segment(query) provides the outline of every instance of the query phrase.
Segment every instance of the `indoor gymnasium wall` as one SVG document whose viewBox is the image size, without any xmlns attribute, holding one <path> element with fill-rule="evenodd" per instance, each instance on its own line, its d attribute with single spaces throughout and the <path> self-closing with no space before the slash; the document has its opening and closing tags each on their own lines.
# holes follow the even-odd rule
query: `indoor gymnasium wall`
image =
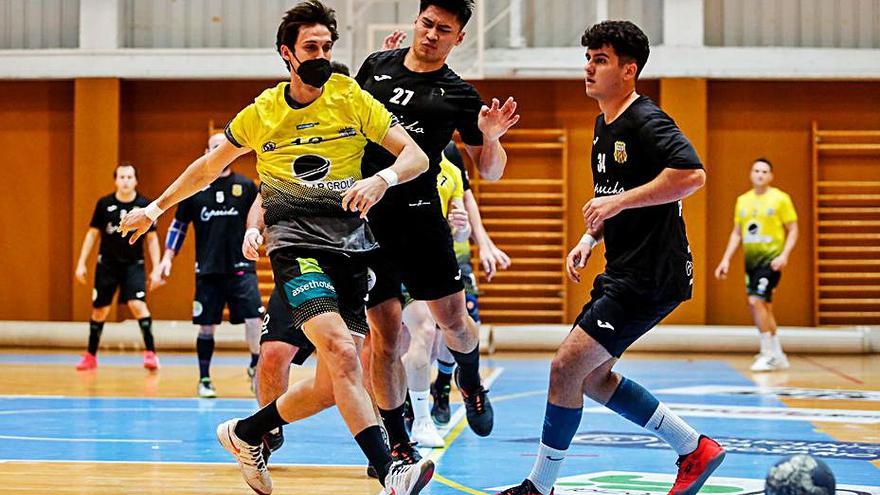
<svg viewBox="0 0 880 495">
<path fill-rule="evenodd" d="M 810 126 L 815 119 L 822 129 L 880 129 L 880 82 L 840 82 L 828 81 L 806 82 L 718 81 L 709 83 L 708 125 L 709 129 L 708 192 L 710 197 L 707 227 L 708 267 L 713 270 L 722 256 L 732 225 L 733 208 L 737 196 L 749 189 L 749 168 L 754 157 L 765 156 L 774 163 L 774 185 L 789 193 L 798 212 L 800 237 L 774 297 L 774 310 L 778 322 L 783 325 L 812 325 L 813 311 L 811 180 L 811 159 Z M 751 324 L 742 279 L 742 249 L 731 262 L 731 275 L 726 282 L 711 280 L 708 286 L 708 305 L 707 324 Z M 859 175 L 840 180 L 861 180 Z"/>
<path fill-rule="evenodd" d="M 0 319 L 45 320 L 66 320 L 70 318 L 71 299 L 69 282 L 72 269 L 70 223 L 72 141 L 73 119 L 73 84 L 69 81 L 1 81 L 0 86 L 0 233 L 0 256 L 3 266 L 0 282 Z"/>
</svg>

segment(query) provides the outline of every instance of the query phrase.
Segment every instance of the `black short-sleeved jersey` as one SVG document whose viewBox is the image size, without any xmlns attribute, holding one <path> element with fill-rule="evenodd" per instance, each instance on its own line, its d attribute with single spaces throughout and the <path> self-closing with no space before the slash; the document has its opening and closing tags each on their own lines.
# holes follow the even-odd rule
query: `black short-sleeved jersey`
<svg viewBox="0 0 880 495">
<path fill-rule="evenodd" d="M 106 196 L 100 198 L 97 202 L 89 226 L 101 230 L 101 237 L 99 253 L 101 262 L 122 264 L 135 262 L 144 259 L 143 250 L 143 236 L 134 244 L 130 246 L 128 237 L 123 238 L 118 231 L 121 217 L 132 210 L 149 206 L 150 200 L 138 194 L 132 202 L 122 202 L 117 199 L 114 192 Z M 151 232 L 156 231 L 154 223 L 149 230 Z"/>
<path fill-rule="evenodd" d="M 389 189 L 380 205 L 404 201 L 437 199 L 436 179 L 440 169 L 441 153 L 450 141 L 454 130 L 458 130 L 464 143 L 473 146 L 482 146 L 482 134 L 477 125 L 479 111 L 483 104 L 477 91 L 471 84 L 463 80 L 447 66 L 432 72 L 421 73 L 411 71 L 403 65 L 408 48 L 374 53 L 365 60 L 355 79 L 359 84 L 392 112 L 429 158 L 429 170 L 412 181 Z M 377 144 L 371 143 L 367 146 L 362 165 L 363 176 L 370 176 L 394 163 L 394 156 Z"/>
<path fill-rule="evenodd" d="M 682 215 L 682 206 L 680 201 L 660 205 L 624 210 L 616 216 L 605 221 L 604 232 L 606 247 L 606 274 L 636 293 L 655 300 L 685 300 L 692 296 L 693 264 Z M 647 97 L 641 95 L 611 124 L 605 124 L 604 114 L 596 118 L 591 157 L 595 197 L 616 195 L 648 183 L 657 177 L 664 168 L 687 169 L 703 169 L 702 164 L 693 147 L 672 119 Z"/>
<path fill-rule="evenodd" d="M 197 275 L 224 274 L 255 271 L 255 263 L 243 257 L 241 246 L 246 228 L 247 213 L 257 194 L 257 188 L 253 181 L 242 175 L 233 173 L 228 176 L 218 178 L 206 188 L 179 204 L 174 218 L 183 223 L 193 223 L 195 229 L 196 255 L 195 271 Z"/>
</svg>

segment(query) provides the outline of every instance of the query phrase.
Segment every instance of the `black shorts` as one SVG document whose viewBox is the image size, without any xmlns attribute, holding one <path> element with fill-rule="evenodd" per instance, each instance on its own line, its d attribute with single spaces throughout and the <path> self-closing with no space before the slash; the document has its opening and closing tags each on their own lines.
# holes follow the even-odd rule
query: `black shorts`
<svg viewBox="0 0 880 495">
<path fill-rule="evenodd" d="M 369 256 L 369 264 L 376 277 L 375 285 L 370 291 L 367 306 L 372 307 L 393 298 L 401 299 L 401 284 L 405 285 L 411 297 L 416 300 L 436 300 L 464 290 L 462 274 L 457 263 L 450 229 L 439 207 L 439 202 L 421 200 L 411 205 L 383 209 L 382 214 L 370 218 L 370 227 L 381 247 Z"/>
<path fill-rule="evenodd" d="M 574 323 L 599 343 L 614 357 L 618 358 L 639 338 L 646 333 L 672 312 L 683 301 L 652 301 L 627 289 L 625 285 L 608 278 L 604 273 L 596 276 L 590 299 Z"/>
<path fill-rule="evenodd" d="M 764 265 L 746 271 L 746 279 L 745 277 L 747 295 L 759 297 L 767 302 L 771 302 L 773 290 L 777 287 L 781 277 L 781 272 L 772 270 L 769 265 Z"/>
<path fill-rule="evenodd" d="M 96 266 L 92 296 L 93 308 L 102 308 L 110 305 L 117 288 L 119 289 L 118 303 L 124 303 L 130 300 L 145 300 L 146 290 L 146 282 L 144 266 L 144 260 L 140 260 L 130 263 L 113 263 L 103 262 L 99 260 Z"/>
<path fill-rule="evenodd" d="M 269 299 L 266 313 L 263 320 L 261 339 L 260 343 L 277 341 L 284 342 L 299 349 L 292 359 L 293 364 L 302 365 L 315 350 L 314 345 L 308 340 L 301 327 L 297 327 L 294 323 L 293 309 L 286 302 L 283 295 L 276 286 Z"/>
<path fill-rule="evenodd" d="M 275 280 L 275 288 L 269 303 L 268 319 L 264 323 L 264 335 L 262 340 L 280 340 L 302 348 L 308 340 L 301 329 L 304 323 L 315 316 L 327 313 L 339 313 L 351 333 L 364 337 L 368 332 L 365 310 L 365 301 L 367 293 L 367 269 L 365 259 L 361 256 L 349 256 L 337 253 L 292 247 L 280 249 L 269 254 Z"/>
<path fill-rule="evenodd" d="M 251 272 L 246 272 L 239 274 L 211 274 L 196 276 L 196 291 L 193 303 L 193 315 L 192 322 L 197 325 L 215 325 L 221 323 L 224 306 L 229 305 L 229 321 L 233 324 L 242 324 L 245 319 L 258 318 L 262 317 L 264 310 L 261 300 L 256 273 Z"/>
</svg>

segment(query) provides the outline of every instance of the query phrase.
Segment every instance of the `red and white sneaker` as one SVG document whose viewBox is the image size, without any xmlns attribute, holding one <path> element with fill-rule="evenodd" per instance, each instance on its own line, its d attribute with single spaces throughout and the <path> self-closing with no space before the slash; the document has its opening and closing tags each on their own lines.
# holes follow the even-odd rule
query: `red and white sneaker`
<svg viewBox="0 0 880 495">
<path fill-rule="evenodd" d="M 143 360 L 143 367 L 148 370 L 154 371 L 159 369 L 160 365 L 158 357 L 155 352 L 151 351 L 144 351 Z"/>
<path fill-rule="evenodd" d="M 87 352 L 83 354 L 83 355 L 80 361 L 76 366 L 76 370 L 79 371 L 92 370 L 97 368 L 97 362 L 96 355 Z"/>
<path fill-rule="evenodd" d="M 694 452 L 680 457 L 676 463 L 679 469 L 675 482 L 668 495 L 696 495 L 714 470 L 721 464 L 725 456 L 725 450 L 717 442 L 706 436 L 700 435 L 697 448 Z"/>
</svg>

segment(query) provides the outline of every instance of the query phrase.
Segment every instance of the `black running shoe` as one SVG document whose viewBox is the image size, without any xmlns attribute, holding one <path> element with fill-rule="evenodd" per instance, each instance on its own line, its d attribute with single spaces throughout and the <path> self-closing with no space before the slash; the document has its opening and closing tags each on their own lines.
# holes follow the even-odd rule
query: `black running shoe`
<svg viewBox="0 0 880 495">
<path fill-rule="evenodd" d="M 368 465 L 366 472 L 368 477 L 371 478 L 375 479 L 379 479 L 378 473 L 376 469 L 371 465 Z"/>
<path fill-rule="evenodd" d="M 504 491 L 495 495 L 543 495 L 534 485 L 530 480 L 526 479 L 519 485 L 508 489 Z M 554 490 L 551 490 L 550 495 L 554 495 Z"/>
<path fill-rule="evenodd" d="M 446 385 L 441 387 L 435 382 L 431 384 L 430 393 L 433 399 L 433 404 L 431 410 L 431 416 L 434 422 L 439 426 L 444 426 L 448 424 L 451 416 L 449 403 L 450 385 Z"/>
<path fill-rule="evenodd" d="M 283 430 L 279 426 L 278 433 L 268 433 L 264 435 L 262 444 L 263 448 L 262 452 L 264 460 L 267 462 L 271 454 L 281 448 L 284 442 Z"/>
<path fill-rule="evenodd" d="M 492 407 L 488 397 L 488 391 L 481 386 L 478 389 L 469 393 L 462 389 L 459 383 L 460 368 L 456 368 L 454 375 L 455 380 L 463 398 L 466 410 L 466 415 L 468 423 L 473 432 L 479 436 L 483 437 L 487 436 L 492 432 L 494 421 L 494 415 Z"/>
<path fill-rule="evenodd" d="M 414 442 L 397 443 L 391 450 L 391 456 L 393 461 L 402 461 L 406 464 L 415 464 L 421 460 L 422 456 L 415 447 L 416 443 Z"/>
</svg>

